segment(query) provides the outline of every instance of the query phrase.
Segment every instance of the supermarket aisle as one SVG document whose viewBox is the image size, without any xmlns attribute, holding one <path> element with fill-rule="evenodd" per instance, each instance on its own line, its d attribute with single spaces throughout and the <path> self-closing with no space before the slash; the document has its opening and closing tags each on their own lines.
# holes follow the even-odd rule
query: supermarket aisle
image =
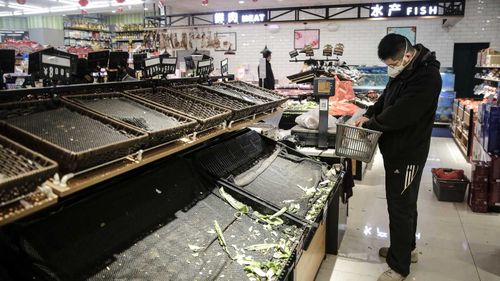
<svg viewBox="0 0 500 281">
<path fill-rule="evenodd" d="M 419 222 L 417 233 L 417 246 L 420 253 L 419 262 L 411 267 L 412 272 L 406 280 L 439 281 L 500 281 L 500 214 L 493 213 L 485 214 L 472 213 L 465 203 L 438 202 L 432 191 L 431 167 L 463 168 L 469 176 L 471 169 L 451 138 L 433 138 L 429 157 L 421 183 L 418 202 Z M 378 256 L 378 248 L 389 245 L 388 226 L 384 186 L 384 174 L 381 156 L 377 154 L 373 167 L 367 172 L 364 181 L 356 183 L 353 197 L 350 202 L 348 229 L 341 246 L 339 256 L 328 256 L 323 263 L 316 280 L 321 281 L 374 281 L 387 267 L 384 259 Z"/>
</svg>

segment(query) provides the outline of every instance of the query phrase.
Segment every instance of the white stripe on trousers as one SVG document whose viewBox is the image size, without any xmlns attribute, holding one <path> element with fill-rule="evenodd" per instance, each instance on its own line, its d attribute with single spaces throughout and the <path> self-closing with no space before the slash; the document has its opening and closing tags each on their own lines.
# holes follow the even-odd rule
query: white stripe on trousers
<svg viewBox="0 0 500 281">
<path fill-rule="evenodd" d="M 405 181 L 405 185 L 403 191 L 400 193 L 402 194 L 404 193 L 406 189 L 410 186 L 414 179 L 416 175 L 419 168 L 418 166 L 414 165 L 408 165 L 406 170 Z"/>
</svg>

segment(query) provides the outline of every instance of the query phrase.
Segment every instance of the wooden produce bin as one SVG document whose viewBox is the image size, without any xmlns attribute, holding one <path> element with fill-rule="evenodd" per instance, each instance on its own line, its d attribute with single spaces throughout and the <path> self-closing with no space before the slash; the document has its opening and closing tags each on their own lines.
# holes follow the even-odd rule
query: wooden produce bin
<svg viewBox="0 0 500 281">
<path fill-rule="evenodd" d="M 323 220 L 316 231 L 307 250 L 303 252 L 298 261 L 295 268 L 294 272 L 294 276 L 293 280 L 300 281 L 314 281 L 317 273 L 325 257 L 326 251 L 326 224 L 324 220 Z"/>
</svg>

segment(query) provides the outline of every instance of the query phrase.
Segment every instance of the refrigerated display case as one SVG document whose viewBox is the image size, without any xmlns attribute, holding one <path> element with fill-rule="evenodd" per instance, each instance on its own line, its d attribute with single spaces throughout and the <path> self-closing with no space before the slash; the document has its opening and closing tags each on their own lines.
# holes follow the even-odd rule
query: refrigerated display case
<svg viewBox="0 0 500 281">
<path fill-rule="evenodd" d="M 359 66 L 355 68 L 364 74 L 353 86 L 354 92 L 361 92 L 373 90 L 374 91 L 384 91 L 385 87 L 389 80 L 389 76 L 387 74 L 387 67 L 379 66 Z"/>
<path fill-rule="evenodd" d="M 442 125 L 448 125 L 452 122 L 453 104 L 454 100 L 456 96 L 454 89 L 455 75 L 453 72 L 452 68 L 446 68 L 442 69 L 441 68 L 442 87 L 438 102 L 438 106 L 436 111 L 435 120 L 435 124 Z"/>
</svg>

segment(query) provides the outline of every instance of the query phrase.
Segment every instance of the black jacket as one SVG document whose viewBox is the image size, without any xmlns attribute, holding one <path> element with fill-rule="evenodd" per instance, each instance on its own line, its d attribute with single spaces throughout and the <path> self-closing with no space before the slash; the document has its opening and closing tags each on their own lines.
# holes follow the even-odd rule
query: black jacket
<svg viewBox="0 0 500 281">
<path fill-rule="evenodd" d="M 275 88 L 275 80 L 273 72 L 271 66 L 270 62 L 266 60 L 266 74 L 267 78 L 263 80 L 265 81 L 264 82 L 262 86 L 262 79 L 259 79 L 259 86 L 270 90 L 274 90 Z"/>
<path fill-rule="evenodd" d="M 418 53 L 412 63 L 396 77 L 390 80 L 378 101 L 368 109 L 365 115 L 369 120 L 362 127 L 383 132 L 379 140 L 379 146 L 385 161 L 393 163 L 407 163 L 422 164 L 426 161 L 429 150 L 435 113 L 442 83 L 439 70 L 440 64 L 436 59 L 435 54 L 420 44 L 415 45 Z"/>
</svg>

